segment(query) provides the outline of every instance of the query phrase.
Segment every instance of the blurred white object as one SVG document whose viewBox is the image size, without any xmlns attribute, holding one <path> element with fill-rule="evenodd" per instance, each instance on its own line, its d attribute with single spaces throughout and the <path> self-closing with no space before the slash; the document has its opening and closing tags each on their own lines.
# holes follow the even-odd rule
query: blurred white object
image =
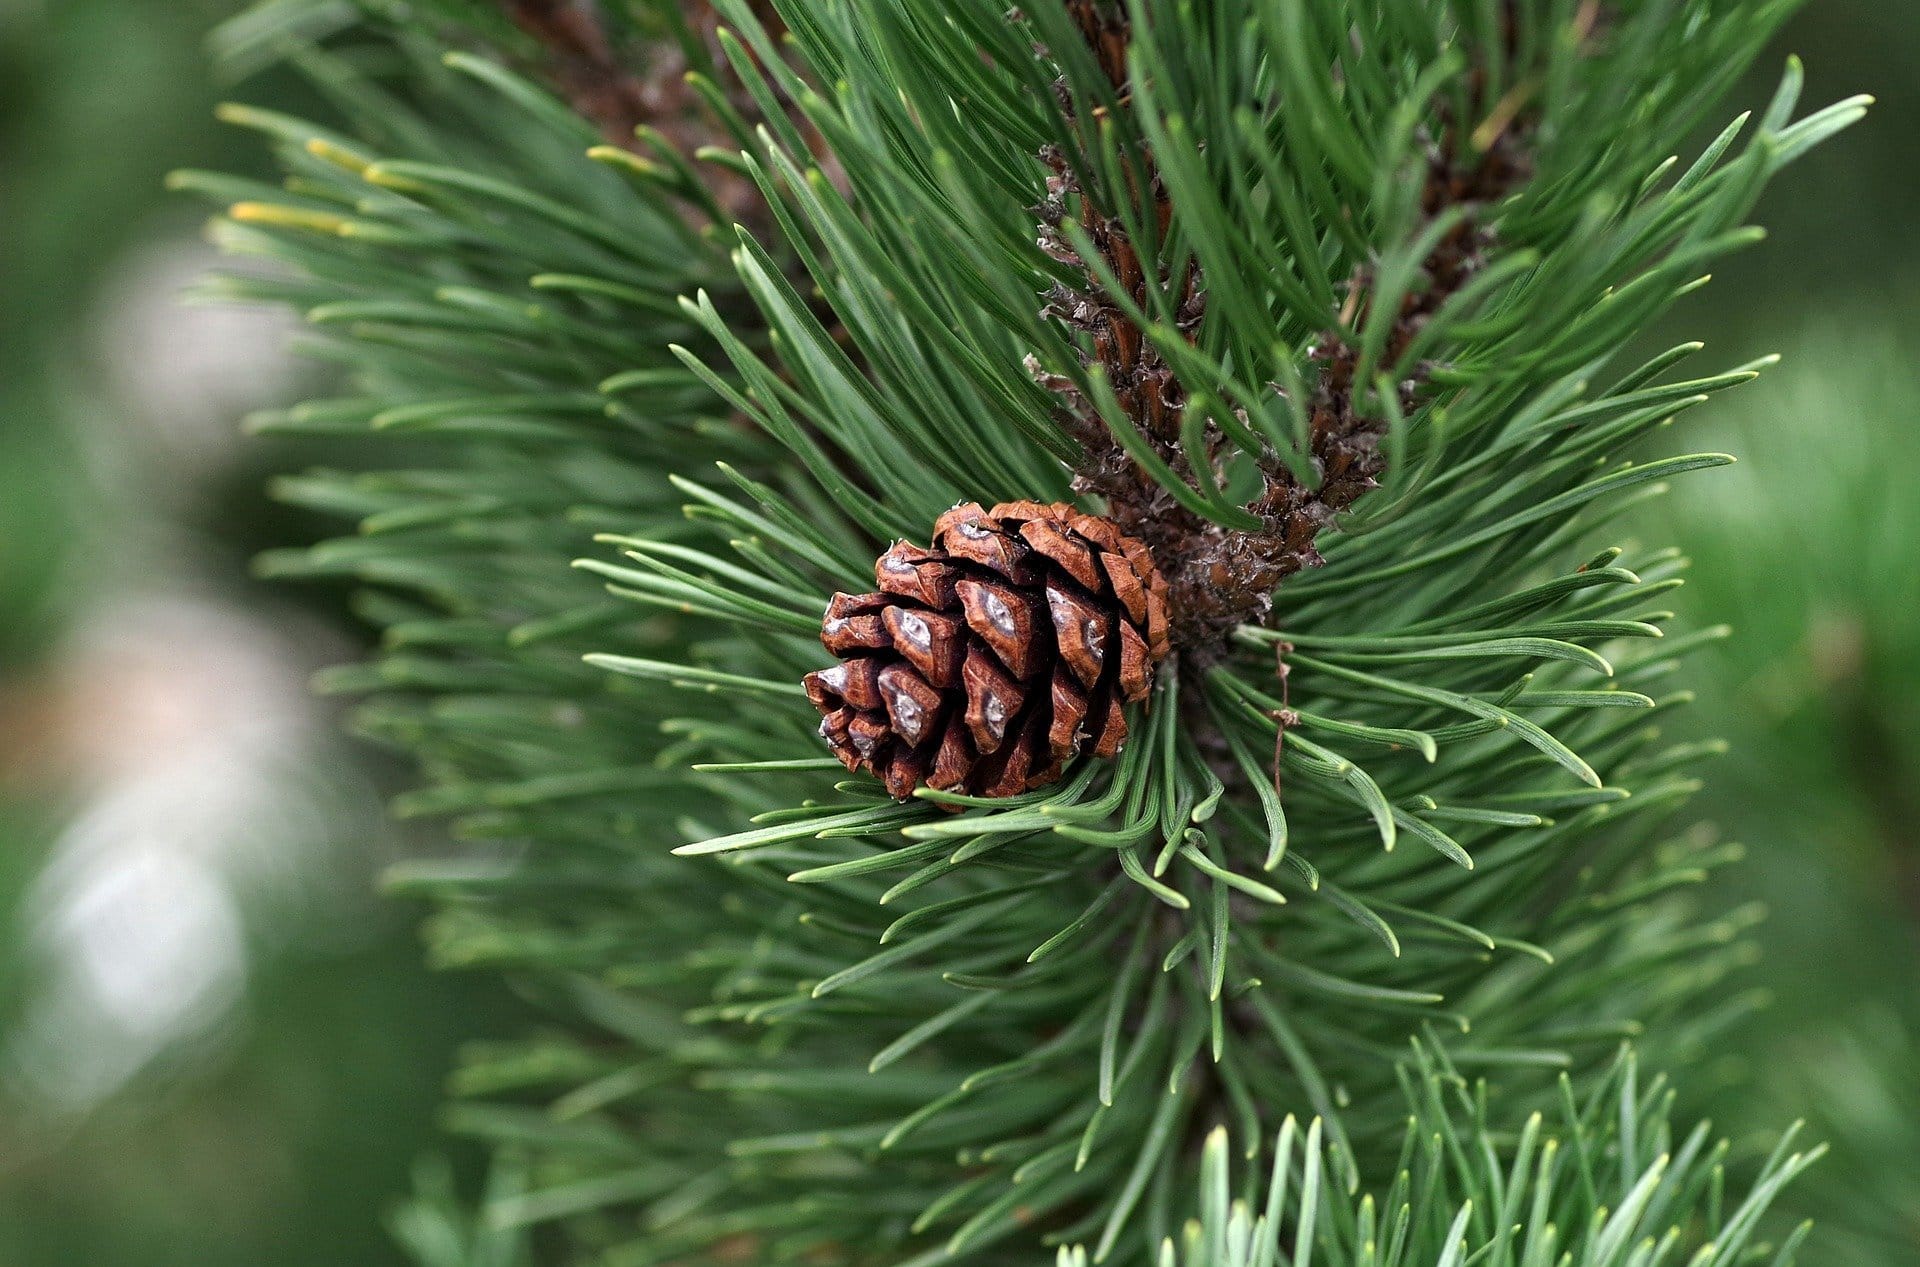
<svg viewBox="0 0 1920 1267">
<path fill-rule="evenodd" d="M 220 1024 L 241 1000 L 248 973 L 249 912 L 275 911 L 274 928 L 310 926 L 298 908 L 353 900 L 327 881 L 337 873 L 338 841 L 378 837 L 370 796 L 328 751 L 331 733 L 307 695 L 300 655 L 285 636 L 246 612 L 211 599 L 173 596 L 110 601 L 89 612 L 76 630 L 67 666 L 60 748 L 84 798 L 28 899 L 26 933 L 39 967 L 36 991 L 10 1054 L 14 1073 L 41 1099 L 75 1108 L 100 1099 L 172 1046 Z"/>
<path fill-rule="evenodd" d="M 198 239 L 169 237 L 135 250 L 111 274 L 114 283 L 102 303 L 95 336 L 115 416 L 89 436 L 100 459 L 133 466 L 104 472 L 109 480 L 142 497 L 189 495 L 235 456 L 246 441 L 235 422 L 246 411 L 286 399 L 296 387 L 302 366 L 286 349 L 298 319 L 283 309 L 184 303 L 181 296 L 212 273 L 245 267 Z M 156 461 L 181 479 L 165 485 L 152 477 Z"/>
<path fill-rule="evenodd" d="M 241 999 L 245 973 L 244 933 L 240 910 L 216 865 L 180 854 L 177 839 L 114 822 L 117 813 L 136 806 L 106 804 L 84 817 L 61 843 L 61 858 L 43 878 L 32 902 L 36 917 L 32 935 L 47 966 L 11 1056 L 21 1088 L 47 1107 L 81 1108 L 105 1098 L 175 1042 L 213 1029 Z"/>
<path fill-rule="evenodd" d="M 97 367 L 76 376 L 74 412 L 88 458 L 95 529 L 69 576 L 75 607 L 69 637 L 42 692 L 51 701 L 27 756 L 75 798 L 74 813 L 28 897 L 21 926 L 34 972 L 26 1005 L 0 1053 L 0 1070 L 30 1102 L 54 1111 L 86 1108 L 165 1056 L 231 1022 L 244 999 L 251 953 L 275 942 L 370 924 L 345 915 L 370 901 L 368 845 L 385 839 L 375 796 L 333 738 L 333 725 L 306 688 L 310 665 L 338 653 L 323 630 L 230 597 L 230 585 L 207 586 L 196 575 L 204 549 L 175 519 L 241 452 L 236 420 L 245 410 L 287 398 L 299 371 L 284 349 L 289 322 L 266 312 L 181 305 L 181 292 L 217 265 L 211 249 L 189 237 L 168 235 L 130 255 L 100 306 Z"/>
</svg>

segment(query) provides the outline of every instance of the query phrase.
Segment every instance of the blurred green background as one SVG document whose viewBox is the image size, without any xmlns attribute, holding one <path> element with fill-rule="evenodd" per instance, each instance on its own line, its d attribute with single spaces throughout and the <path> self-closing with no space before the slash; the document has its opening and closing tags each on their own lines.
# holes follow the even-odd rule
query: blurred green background
<svg viewBox="0 0 1920 1267">
<path fill-rule="evenodd" d="M 239 0 L 0 0 L 0 953 L 0 1264 L 132 1267 L 399 1263 L 382 1223 L 421 1154 L 459 1152 L 433 1132 L 436 1103 L 453 1046 L 501 1026 L 509 1004 L 484 982 L 427 976 L 405 911 L 372 897 L 372 876 L 403 845 L 377 808 L 398 775 L 335 738 L 337 719 L 303 690 L 310 669 L 356 652 L 339 593 L 261 587 L 247 580 L 246 557 L 320 531 L 261 497 L 266 474 L 327 456 L 237 436 L 240 415 L 299 394 L 311 373 L 284 354 L 286 328 L 256 316 L 175 307 L 177 292 L 210 263 L 195 210 L 164 193 L 163 174 L 180 166 L 257 170 L 262 155 L 210 114 L 223 93 L 293 109 L 306 104 L 292 80 L 213 81 L 202 41 Z M 1920 19 L 1909 0 L 1813 0 L 1779 42 L 1807 59 L 1812 103 L 1867 90 L 1881 99 L 1874 116 L 1780 181 L 1759 214 L 1772 236 L 1668 322 L 1663 344 L 1697 336 L 1726 365 L 1777 349 L 1784 366 L 1692 425 L 1689 442 L 1745 458 L 1649 511 L 1637 531 L 1683 542 L 1697 563 L 1679 603 L 1692 617 L 1732 622 L 1737 633 L 1692 667 L 1704 704 L 1686 724 L 1733 741 L 1702 802 L 1721 828 L 1752 850 L 1738 881 L 1773 914 L 1754 979 L 1773 1003 L 1729 1051 L 1721 1125 L 1756 1132 L 1804 1116 L 1836 1149 L 1801 1197 L 1824 1221 L 1815 1261 L 1852 1267 L 1920 1262 L 1920 433 L 1919 241 L 1908 200 L 1920 185 Z"/>
<path fill-rule="evenodd" d="M 448 1149 L 433 1126 L 454 1044 L 484 1031 L 502 1007 L 481 982 L 428 975 L 406 909 L 380 901 L 371 880 L 399 844 L 378 808 L 393 775 L 337 737 L 337 720 L 306 692 L 311 669 L 357 654 L 338 595 L 251 583 L 248 556 L 319 533 L 263 497 L 265 476 L 324 456 L 239 436 L 240 414 L 298 393 L 310 373 L 284 354 L 285 328 L 255 315 L 178 308 L 179 291 L 212 264 L 198 208 L 165 192 L 164 175 L 178 166 L 264 169 L 258 148 L 211 116 L 226 86 L 212 81 L 203 40 L 238 0 L 0 0 L 0 632 L 0 1263 L 13 1267 L 306 1267 L 402 1263 L 382 1222 L 420 1155 Z M 297 103 L 294 84 L 265 78 L 238 87 L 254 98 Z"/>
</svg>

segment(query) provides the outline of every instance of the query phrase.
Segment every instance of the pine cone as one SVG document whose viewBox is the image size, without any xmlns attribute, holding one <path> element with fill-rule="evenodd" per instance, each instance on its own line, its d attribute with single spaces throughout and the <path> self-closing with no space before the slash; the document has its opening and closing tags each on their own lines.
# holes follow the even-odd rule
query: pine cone
<svg viewBox="0 0 1920 1267">
<path fill-rule="evenodd" d="M 1106 519 L 1063 505 L 1021 501 L 999 504 L 990 511 L 968 502 L 939 517 L 929 551 L 899 541 L 875 563 L 876 594 L 835 594 L 823 620 L 822 643 L 843 662 L 805 677 L 807 696 L 825 716 L 819 731 L 848 769 L 871 771 L 901 800 L 919 786 L 1001 798 L 1053 782 L 1084 749 L 1106 758 L 1119 753 L 1128 732 L 1123 707 L 1148 695 L 1155 664 L 1167 654 L 1166 585 L 1146 547 Z"/>
</svg>

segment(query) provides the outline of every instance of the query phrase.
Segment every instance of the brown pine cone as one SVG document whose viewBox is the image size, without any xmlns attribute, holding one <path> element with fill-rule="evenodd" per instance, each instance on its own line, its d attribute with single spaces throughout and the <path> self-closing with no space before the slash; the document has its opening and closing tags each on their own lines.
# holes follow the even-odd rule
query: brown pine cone
<svg viewBox="0 0 1920 1267">
<path fill-rule="evenodd" d="M 848 769 L 874 773 L 903 801 L 920 785 L 986 797 L 1006 797 L 1053 782 L 1084 749 L 1106 758 L 1119 752 L 1128 732 L 1123 707 L 1148 695 L 1155 664 L 1167 654 L 1166 585 L 1146 547 L 1104 518 L 1063 505 L 1020 501 L 984 510 L 975 502 L 956 506 L 937 520 L 930 551 L 899 541 L 875 563 L 876 594 L 834 594 L 823 621 L 822 642 L 842 663 L 806 675 L 805 692 L 825 717 L 819 731 Z"/>
</svg>

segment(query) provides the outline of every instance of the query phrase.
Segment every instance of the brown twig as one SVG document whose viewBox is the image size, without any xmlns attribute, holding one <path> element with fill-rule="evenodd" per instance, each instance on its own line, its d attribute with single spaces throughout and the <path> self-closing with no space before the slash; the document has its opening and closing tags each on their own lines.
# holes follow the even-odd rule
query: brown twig
<svg viewBox="0 0 1920 1267">
<path fill-rule="evenodd" d="M 1299 715 L 1290 707 L 1290 684 L 1291 668 L 1285 656 L 1295 648 L 1291 642 L 1281 642 L 1275 646 L 1275 674 L 1279 683 L 1281 707 L 1267 714 L 1276 722 L 1276 730 L 1272 772 L 1272 783 L 1276 795 L 1282 794 L 1281 765 L 1284 754 L 1285 733 L 1300 722 Z"/>
</svg>

